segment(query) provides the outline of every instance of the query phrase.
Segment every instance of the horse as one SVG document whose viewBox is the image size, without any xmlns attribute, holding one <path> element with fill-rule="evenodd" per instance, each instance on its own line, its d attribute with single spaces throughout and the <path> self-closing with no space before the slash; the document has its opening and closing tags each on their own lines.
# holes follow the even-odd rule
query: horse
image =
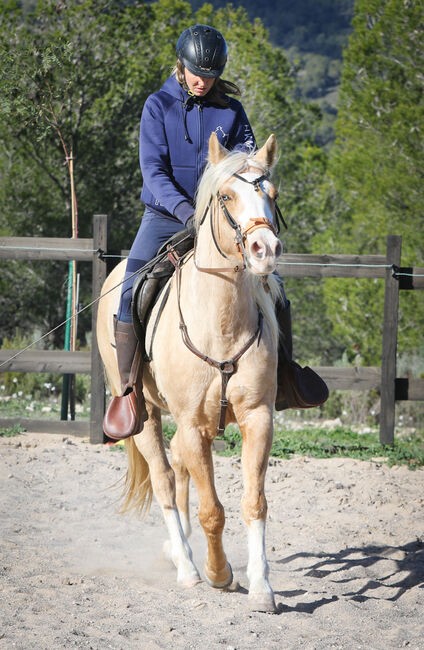
<svg viewBox="0 0 424 650">
<path fill-rule="evenodd" d="M 242 436 L 242 469 L 244 490 L 241 505 L 248 538 L 248 554 L 249 608 L 258 611 L 276 612 L 274 594 L 270 585 L 265 546 L 267 503 L 264 490 L 265 477 L 273 436 L 273 410 L 276 394 L 276 374 L 279 330 L 275 314 L 275 301 L 281 297 L 278 280 L 273 273 L 283 248 L 274 226 L 277 190 L 268 178 L 276 156 L 276 140 L 273 134 L 257 152 L 227 151 L 212 132 L 209 142 L 208 162 L 198 187 L 195 215 L 196 238 L 194 252 L 175 263 L 176 267 L 165 304 L 153 308 L 146 331 L 146 348 L 151 347 L 151 359 L 143 368 L 143 387 L 148 417 L 141 432 L 125 441 L 128 459 L 122 510 L 148 510 L 153 494 L 160 505 L 169 534 L 163 550 L 177 568 L 177 582 L 188 588 L 201 581 L 188 540 L 191 530 L 189 510 L 189 482 L 191 477 L 197 489 L 199 501 L 199 521 L 208 540 L 203 576 L 212 587 L 224 589 L 233 582 L 232 570 L 224 551 L 222 537 L 226 515 L 215 489 L 212 446 L 218 430 L 222 431 L 228 423 L 237 423 Z M 117 310 L 125 265 L 123 260 L 106 279 L 98 309 L 98 343 L 112 393 L 120 395 L 120 381 L 114 348 L 113 317 Z M 168 461 L 162 434 L 161 411 L 169 411 L 178 425 L 170 444 L 172 462 Z"/>
</svg>

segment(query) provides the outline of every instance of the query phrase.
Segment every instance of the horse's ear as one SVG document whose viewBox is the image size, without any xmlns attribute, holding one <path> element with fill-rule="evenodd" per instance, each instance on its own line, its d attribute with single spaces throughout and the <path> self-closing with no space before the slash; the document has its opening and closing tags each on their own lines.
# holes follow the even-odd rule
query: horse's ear
<svg viewBox="0 0 424 650">
<path fill-rule="evenodd" d="M 222 161 L 226 156 L 226 148 L 222 147 L 218 140 L 216 133 L 212 132 L 209 139 L 209 161 L 215 165 Z"/>
<path fill-rule="evenodd" d="M 266 169 L 270 169 L 274 163 L 276 155 L 277 147 L 277 143 L 274 134 L 271 134 L 262 148 L 258 151 L 254 157 L 257 161 L 264 165 Z"/>
</svg>

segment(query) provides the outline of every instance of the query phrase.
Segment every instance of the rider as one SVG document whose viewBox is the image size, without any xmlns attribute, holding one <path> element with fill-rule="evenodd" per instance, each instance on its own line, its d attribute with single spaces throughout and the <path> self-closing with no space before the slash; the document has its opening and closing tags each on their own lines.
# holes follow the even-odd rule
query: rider
<svg viewBox="0 0 424 650">
<path fill-rule="evenodd" d="M 137 340 L 132 324 L 131 303 L 134 274 L 155 256 L 161 245 L 177 232 L 192 225 L 195 192 L 207 160 L 208 142 L 211 132 L 215 132 L 220 143 L 230 150 L 238 148 L 253 150 L 256 146 L 251 126 L 241 103 L 228 94 L 241 95 L 236 85 L 221 78 L 227 59 L 227 45 L 221 33 L 207 25 L 194 25 L 183 31 L 178 40 L 176 48 L 177 62 L 172 74 L 159 91 L 149 96 L 144 105 L 140 127 L 140 163 L 143 180 L 141 198 L 146 207 L 141 224 L 129 254 L 119 308 L 115 324 L 116 351 L 121 382 L 121 397 L 113 397 L 105 417 L 104 428 L 106 434 L 114 438 L 124 438 L 139 432 L 147 415 L 142 395 L 136 396 L 135 378 L 138 369 Z M 289 301 L 276 309 L 285 344 L 284 358 L 291 361 L 291 330 Z M 282 403 L 277 393 L 277 405 L 283 408 L 293 405 Z"/>
</svg>

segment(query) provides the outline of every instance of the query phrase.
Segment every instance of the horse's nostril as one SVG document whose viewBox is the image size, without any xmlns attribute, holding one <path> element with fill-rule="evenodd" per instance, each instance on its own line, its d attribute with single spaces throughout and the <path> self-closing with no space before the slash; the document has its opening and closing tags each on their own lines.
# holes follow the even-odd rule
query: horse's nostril
<svg viewBox="0 0 424 650">
<path fill-rule="evenodd" d="M 253 243 L 251 247 L 251 251 L 253 255 L 257 258 L 262 259 L 264 255 L 264 249 L 257 241 L 253 242 Z"/>
<path fill-rule="evenodd" d="M 280 241 L 279 240 L 276 244 L 274 253 L 275 257 L 280 257 L 282 253 L 282 245 Z"/>
</svg>

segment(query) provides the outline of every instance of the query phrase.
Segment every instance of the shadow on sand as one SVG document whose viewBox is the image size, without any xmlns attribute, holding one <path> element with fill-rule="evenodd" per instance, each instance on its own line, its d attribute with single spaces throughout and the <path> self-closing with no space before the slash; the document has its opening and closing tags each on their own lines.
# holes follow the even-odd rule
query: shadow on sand
<svg viewBox="0 0 424 650">
<path fill-rule="evenodd" d="M 347 548 L 333 554 L 327 553 L 298 553 L 276 561 L 277 564 L 288 564 L 296 560 L 303 559 L 307 560 L 316 559 L 311 565 L 308 561 L 308 567 L 295 569 L 304 572 L 305 576 L 320 579 L 329 578 L 332 583 L 352 585 L 351 589 L 343 593 L 343 597 L 359 602 L 363 602 L 370 599 L 396 601 L 413 587 L 424 588 L 424 542 L 418 539 L 407 544 L 395 547 L 389 545 L 379 546 L 373 545 Z M 313 613 L 317 608 L 338 600 L 338 595 L 330 598 L 322 598 L 314 602 L 297 603 L 294 607 L 279 604 L 279 612 L 294 611 L 308 613 Z M 375 575 L 364 584 L 364 576 L 355 575 L 355 568 L 369 568 L 378 563 L 382 563 L 375 569 Z M 300 589 L 291 591 L 280 591 L 275 593 L 285 598 L 289 598 L 304 595 L 307 591 Z M 373 595 L 373 591 L 380 588 L 387 588 L 391 592 L 386 597 Z M 338 578 L 338 574 L 352 571 L 352 576 Z M 384 561 L 390 561 L 390 571 L 384 571 Z M 357 589 L 353 588 L 353 583 L 360 580 L 361 586 Z"/>
</svg>

